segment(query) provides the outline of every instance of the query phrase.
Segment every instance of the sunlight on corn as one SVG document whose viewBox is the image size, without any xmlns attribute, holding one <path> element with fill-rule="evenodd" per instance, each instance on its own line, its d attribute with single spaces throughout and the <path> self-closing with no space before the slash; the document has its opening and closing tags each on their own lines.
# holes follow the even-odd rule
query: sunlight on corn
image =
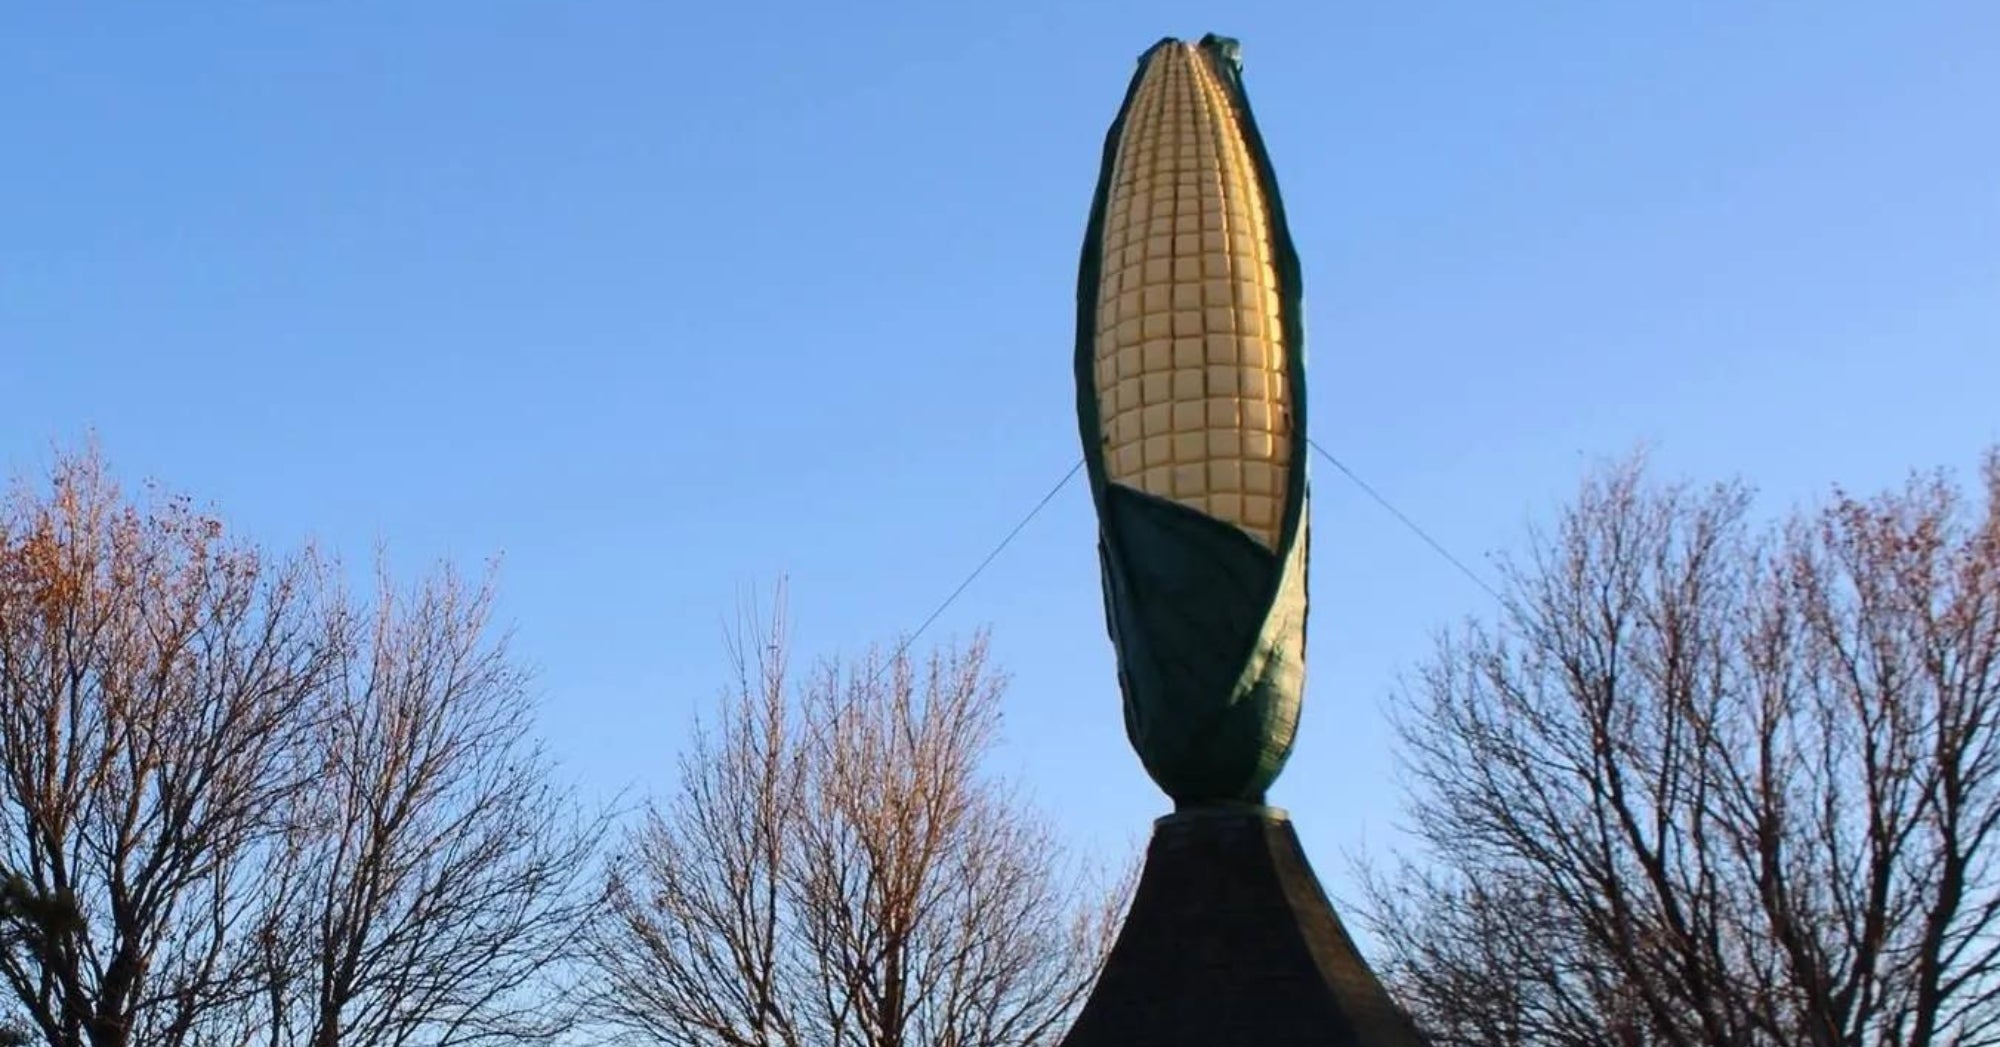
<svg viewBox="0 0 2000 1047">
<path fill-rule="evenodd" d="M 1098 302 L 1095 373 L 1108 479 L 1166 498 L 1236 525 L 1270 548 L 1277 545 L 1292 438 L 1282 327 L 1267 206 L 1231 100 L 1203 53 L 1191 44 L 1161 47 L 1149 60 L 1120 136 L 1102 232 L 1103 262 Z"/>
</svg>

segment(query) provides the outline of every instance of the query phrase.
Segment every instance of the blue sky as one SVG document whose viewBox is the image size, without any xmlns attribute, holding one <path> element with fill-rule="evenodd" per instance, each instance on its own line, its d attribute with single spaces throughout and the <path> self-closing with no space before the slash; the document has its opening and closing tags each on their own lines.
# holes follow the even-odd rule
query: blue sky
<svg viewBox="0 0 2000 1047">
<path fill-rule="evenodd" d="M 1596 460 L 1648 442 L 1666 472 L 1754 480 L 1778 509 L 1841 483 L 1870 489 L 1919 466 L 1969 469 L 2000 428 L 2000 6 L 1984 3 L 1387 4 L 1201 3 L 805 4 L 485 3 L 10 5 L 0 24 L 0 466 L 31 470 L 93 429 L 123 476 L 163 478 L 278 546 L 315 538 L 363 562 L 379 541 L 400 569 L 503 555 L 504 614 L 540 678 L 550 745 L 591 791 L 664 786 L 689 715 L 725 682 L 722 628 L 742 594 L 789 575 L 798 651 L 845 654 L 912 629 L 1077 458 L 1070 370 L 1073 273 L 1101 139 L 1139 52 L 1162 35 L 1235 34 L 1304 259 L 1315 437 L 1467 561 L 1514 546 Z M 1310 689 L 1299 748 L 1273 799 L 1291 810 L 1330 888 L 1346 892 L 1343 852 L 1391 843 L 1398 817 L 1383 710 L 1438 628 L 1488 609 L 1488 598 L 1332 470 L 1317 466 Z M 1125 745 L 1100 604 L 1089 498 L 1074 482 L 938 623 L 939 640 L 988 624 L 1013 681 L 1001 760 L 1080 842 L 1121 857 L 1165 807 Z"/>
</svg>

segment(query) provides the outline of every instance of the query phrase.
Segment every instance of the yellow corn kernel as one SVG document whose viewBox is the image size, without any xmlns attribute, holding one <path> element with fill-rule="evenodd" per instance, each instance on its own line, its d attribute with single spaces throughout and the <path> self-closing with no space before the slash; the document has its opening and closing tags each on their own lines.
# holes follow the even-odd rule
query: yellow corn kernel
<svg viewBox="0 0 2000 1047">
<path fill-rule="evenodd" d="M 1292 442 L 1290 400 L 1268 208 L 1233 104 L 1208 61 L 1194 44 L 1159 47 L 1147 63 L 1118 142 L 1101 235 L 1102 263 L 1096 330 L 1096 385 L 1107 479 L 1170 499 L 1233 524 L 1273 549 L 1278 542 Z"/>
</svg>

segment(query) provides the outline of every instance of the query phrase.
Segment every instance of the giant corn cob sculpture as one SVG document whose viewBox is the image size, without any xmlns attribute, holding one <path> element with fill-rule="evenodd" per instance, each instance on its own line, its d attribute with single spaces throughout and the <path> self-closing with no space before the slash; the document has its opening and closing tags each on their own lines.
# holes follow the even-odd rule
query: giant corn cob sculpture
<svg viewBox="0 0 2000 1047">
<path fill-rule="evenodd" d="M 1209 35 L 1195 45 L 1165 39 L 1144 54 L 1107 140 L 1081 262 L 1076 365 L 1081 432 L 1097 510 L 1109 629 L 1117 651 L 1128 735 L 1151 776 L 1181 806 L 1261 801 L 1289 754 L 1297 724 L 1303 679 L 1307 554 L 1303 347 L 1298 268 L 1273 176 L 1244 93 L 1234 41 Z"/>
<path fill-rule="evenodd" d="M 1273 177 L 1244 95 L 1235 43 L 1211 35 L 1192 45 L 1166 39 L 1145 53 L 1107 140 L 1081 262 L 1076 367 L 1081 432 L 1099 517 L 1104 589 L 1130 738 L 1151 775 L 1181 808 L 1157 821 L 1130 908 L 1096 982 L 1060 1047 L 1327 1047 L 1425 1047 L 1425 1040 L 1376 979 L 1329 903 L 1286 814 L 1262 803 L 1291 749 L 1300 708 L 1306 618 L 1307 502 L 1300 277 Z"/>
</svg>

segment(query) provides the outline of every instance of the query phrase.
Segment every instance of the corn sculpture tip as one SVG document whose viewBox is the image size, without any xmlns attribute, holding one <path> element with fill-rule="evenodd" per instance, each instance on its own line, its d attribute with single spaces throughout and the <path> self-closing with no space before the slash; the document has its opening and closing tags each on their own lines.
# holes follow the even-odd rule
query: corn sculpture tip
<svg viewBox="0 0 2000 1047">
<path fill-rule="evenodd" d="M 1261 802 L 1293 746 L 1302 694 L 1308 545 L 1303 350 L 1299 270 L 1270 166 L 1243 90 L 1236 41 L 1211 35 L 1194 44 L 1165 39 L 1144 53 L 1107 139 L 1080 266 L 1076 367 L 1081 434 L 1097 510 L 1108 626 L 1117 653 L 1127 733 L 1150 775 L 1180 806 Z"/>
</svg>

